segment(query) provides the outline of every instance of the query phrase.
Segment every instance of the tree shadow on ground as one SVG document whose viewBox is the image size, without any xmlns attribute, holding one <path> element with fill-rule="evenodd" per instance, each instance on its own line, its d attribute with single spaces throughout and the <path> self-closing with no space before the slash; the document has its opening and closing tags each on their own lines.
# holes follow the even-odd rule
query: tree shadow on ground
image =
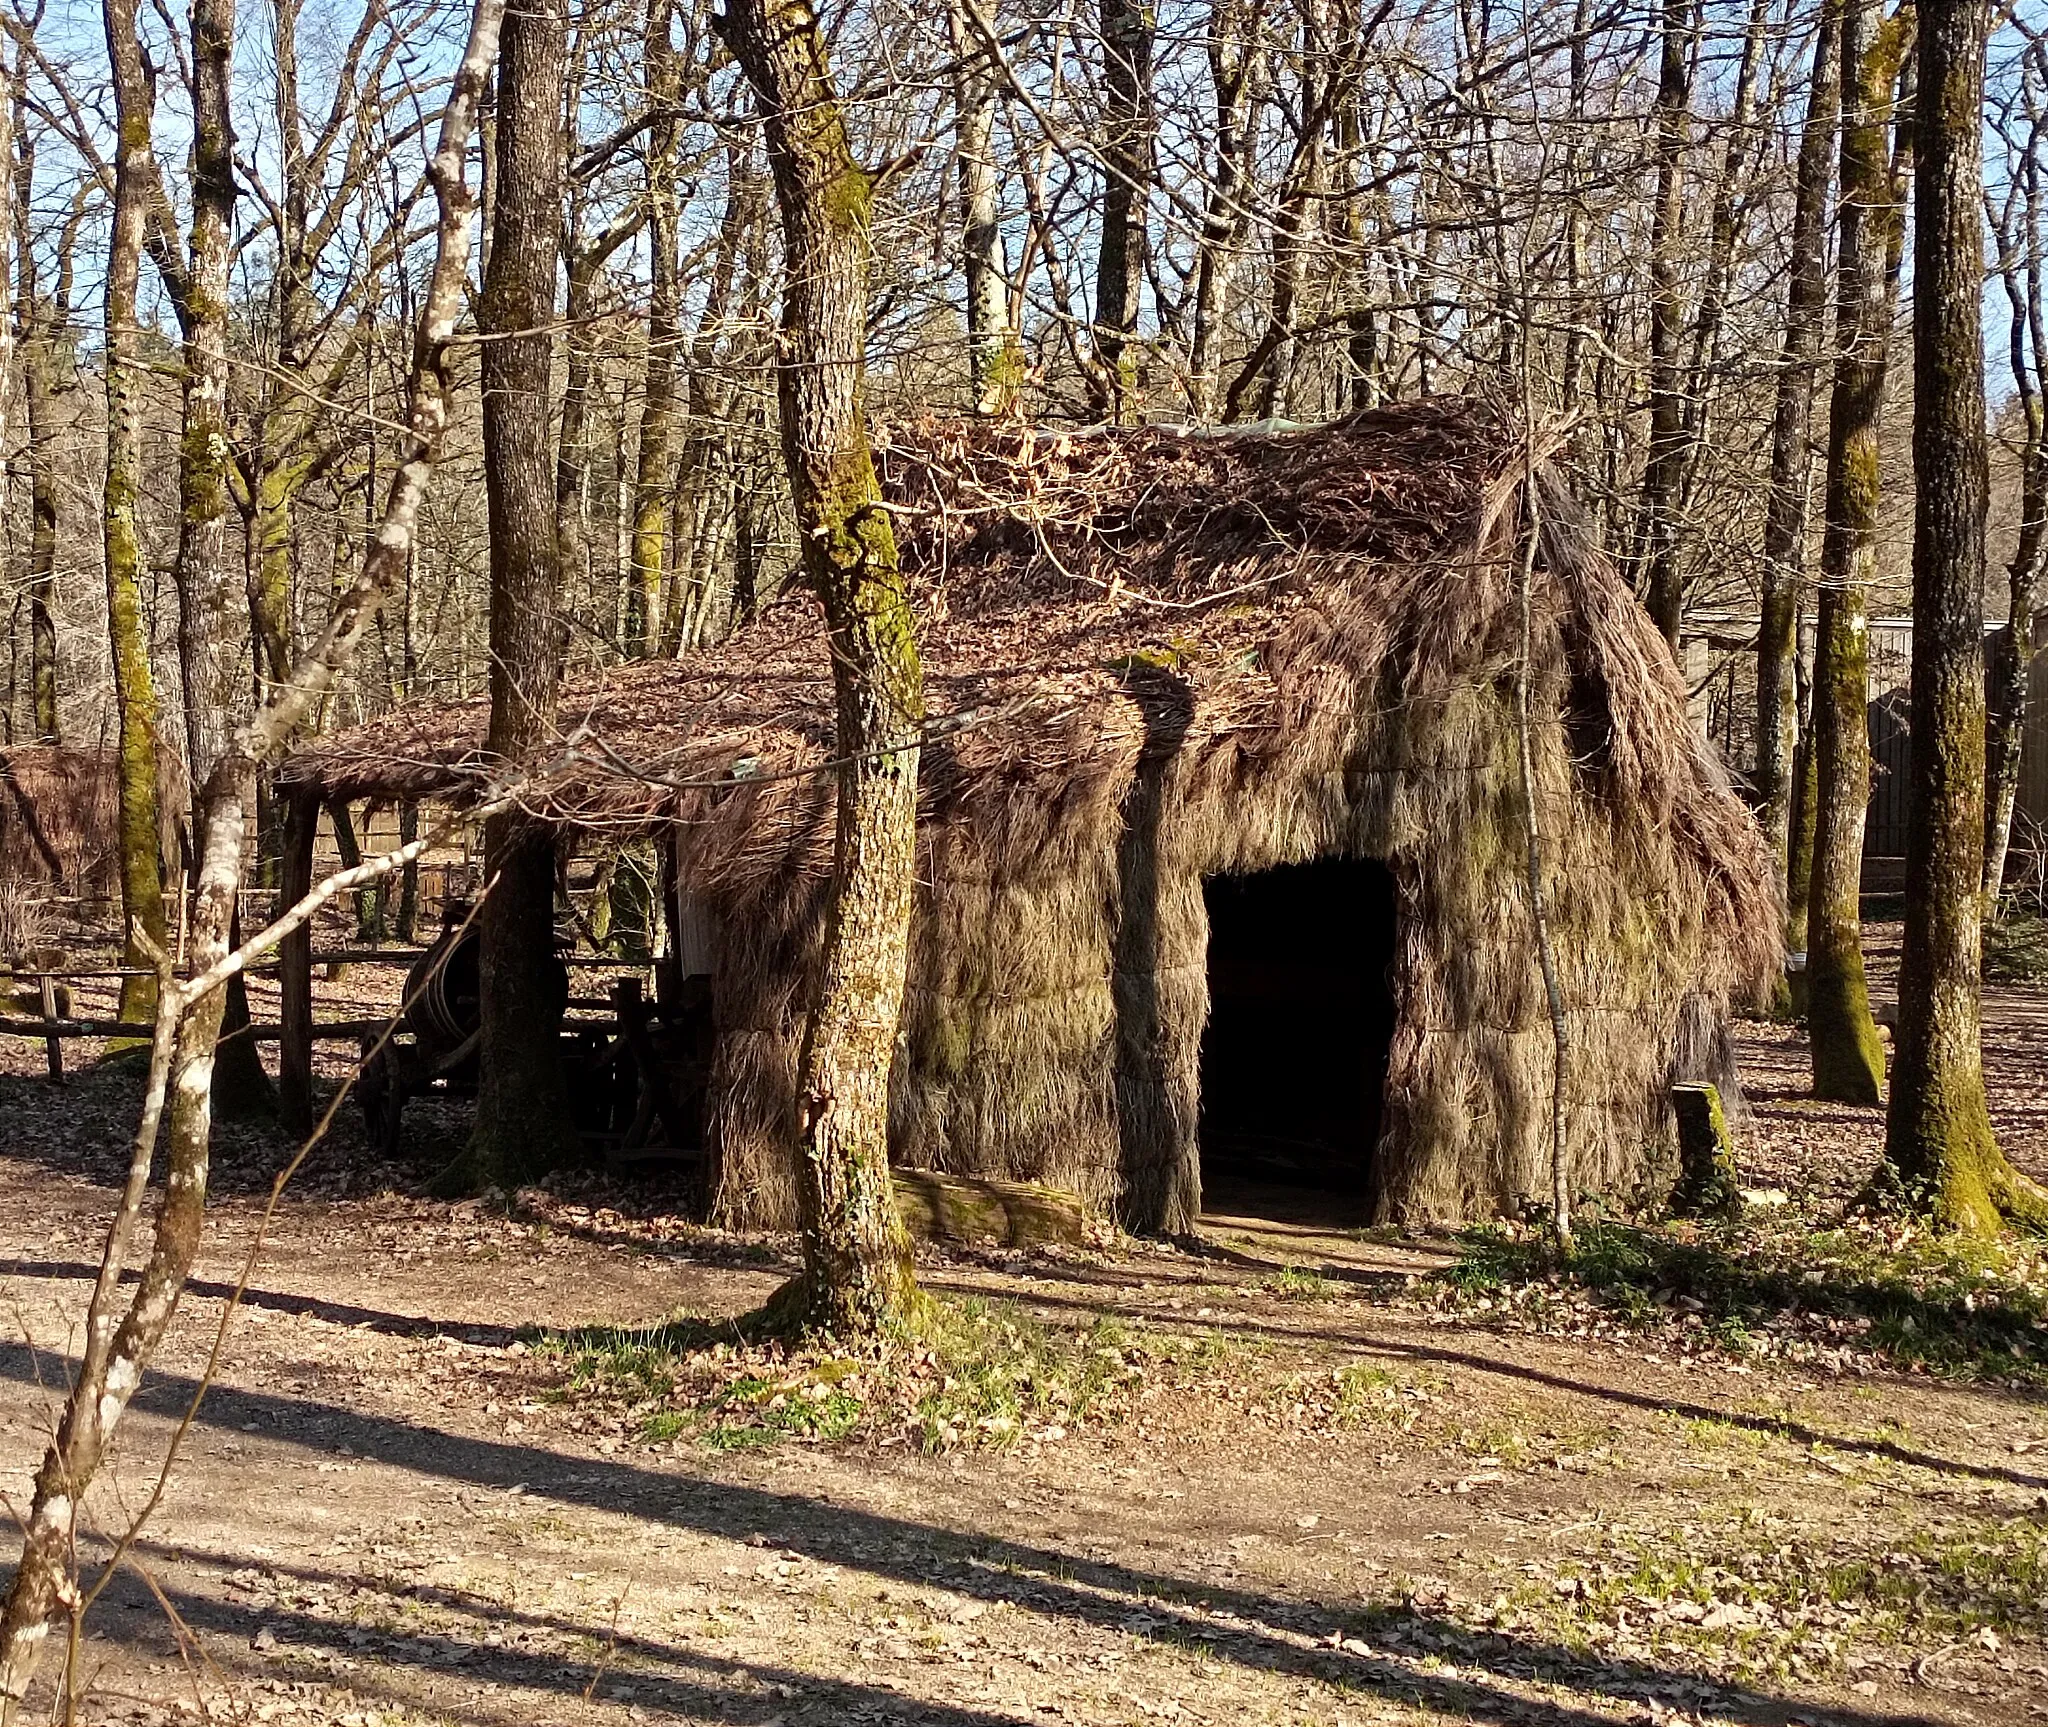
<svg viewBox="0 0 2048 1727">
<path fill-rule="evenodd" d="M 1187 1334 L 1241 1334 L 1297 1344 L 1320 1342 L 1431 1364 L 1468 1368 L 1584 1398 L 1638 1410 L 1715 1423 L 1845 1453 L 1865 1455 L 1959 1477 L 2048 1491 L 2048 1476 L 2000 1465 L 1977 1464 L 1945 1457 L 1887 1440 L 1838 1435 L 1792 1418 L 1758 1414 L 1619 1387 L 1546 1371 L 1523 1362 L 1414 1342 L 1358 1328 L 1296 1329 L 1216 1314 L 1209 1319 L 1183 1321 Z M 1089 1302 L 1034 1291 L 1030 1305 L 1065 1308 L 1078 1314 L 1097 1314 L 1104 1310 Z M 1154 1314 L 1147 1322 L 1162 1324 Z"/>
<path fill-rule="evenodd" d="M 1210 1261 L 1263 1276 L 1290 1273 L 1310 1273 L 1329 1282 L 1350 1286 L 1368 1299 L 1375 1294 L 1395 1294 L 1405 1286 L 1408 1273 L 1389 1269 L 1350 1265 L 1326 1259 L 1290 1260 L 1253 1252 L 1221 1242 L 1212 1235 L 1193 1235 L 1177 1238 L 1175 1246 L 1193 1261 Z"/>
<path fill-rule="evenodd" d="M 1637 1391 L 1555 1373 L 1518 1361 L 1405 1340 L 1353 1327 L 1289 1328 L 1223 1314 L 1199 1321 L 1146 1315 L 1146 1323 L 1196 1336 L 1212 1333 L 1241 1334 L 1298 1344 L 1329 1343 L 1384 1355 L 1515 1379 L 1551 1390 L 1642 1411 L 1714 1423 L 1850 1455 L 1861 1455 L 1964 1478 L 2048 1492 L 2048 1475 L 2010 1466 L 1969 1463 L 1885 1439 L 1845 1436 L 1803 1421 Z M 407 1338 L 452 1337 L 468 1344 L 501 1348 L 534 1335 L 533 1326 L 438 1320 L 253 1286 L 242 1294 L 244 1306 Z M 82 1262 L 0 1261 L 0 1275 L 91 1280 L 98 1269 Z M 1034 1290 L 1019 1305 L 1059 1309 L 1092 1319 L 1115 1314 L 1097 1303 Z M 678 1345 L 729 1338 L 728 1321 L 685 1321 L 673 1334 Z M 640 1342 L 663 1334 L 663 1327 L 590 1327 L 559 1333 L 570 1340 L 627 1335 Z M 233 1291 L 227 1284 L 194 1278 L 185 1285 L 189 1295 L 225 1300 Z M 985 1292 L 931 1278 L 926 1286 L 947 1293 L 977 1295 Z"/>
<path fill-rule="evenodd" d="M 1560 1268 L 1547 1241 L 1488 1225 L 1461 1231 L 1462 1256 L 1437 1281 L 1469 1295 L 1534 1297 L 1583 1290 L 1624 1323 L 1659 1327 L 1679 1308 L 1693 1311 L 1701 1328 L 1725 1345 L 1740 1346 L 1751 1334 L 1788 1319 L 1818 1326 L 1835 1343 L 1879 1352 L 1897 1367 L 1969 1377 L 2004 1391 L 2037 1396 L 2048 1384 L 2048 1290 L 2006 1274 L 2005 1262 L 1984 1244 L 1915 1234 L 1893 1247 L 1849 1228 L 1767 1230 L 1742 1222 L 1675 1229 L 1602 1221 L 1580 1230 L 1571 1262 Z"/>
<path fill-rule="evenodd" d="M 297 1317 L 313 1318 L 332 1325 L 366 1329 L 383 1335 L 411 1338 L 453 1337 L 469 1344 L 502 1348 L 531 1334 L 532 1327 L 466 1321 L 449 1322 L 298 1294 L 252 1287 L 242 1290 L 240 1306 Z M 97 1277 L 99 1267 L 82 1262 L 15 1260 L 0 1260 L 0 1276 L 11 1276 L 90 1281 Z M 233 1285 L 194 1277 L 184 1284 L 186 1296 L 226 1301 L 235 1294 Z M 132 1268 L 123 1273 L 122 1284 L 134 1285 L 140 1272 Z"/>
<path fill-rule="evenodd" d="M 1461 1718 L 1565 1727 L 1611 1723 L 1607 1715 L 1502 1689 L 1488 1679 L 1504 1677 L 1562 1685 L 1604 1700 L 1630 1701 L 1692 1693 L 1700 1688 L 1690 1675 L 1633 1660 L 1586 1661 L 1565 1648 L 1495 1633 L 1459 1631 L 1454 1668 L 1409 1667 L 1377 1652 L 1325 1646 L 1330 1635 L 1373 1628 L 1368 1606 L 1295 1600 L 1224 1584 L 1151 1572 L 1012 1539 L 952 1529 L 727 1480 L 710 1480 L 612 1460 L 570 1458 L 542 1448 L 473 1437 L 273 1393 L 216 1386 L 200 1412 L 202 1426 L 268 1434 L 285 1443 L 485 1489 L 536 1491 L 556 1501 L 788 1551 L 830 1565 L 995 1602 L 1010 1601 L 1102 1631 L 1128 1635 L 1140 1607 L 1148 1639 L 1206 1648 L 1220 1660 L 1298 1680 L 1338 1684 Z M 1911 1718 L 1712 1686 L 1715 1712 L 1753 1727 L 1785 1727 L 1796 1717 L 1840 1727 L 1903 1727 Z M 184 1375 L 159 1374 L 136 1397 L 136 1406 L 175 1421 L 198 1387 Z M 21 1345 L 0 1346 L 0 1374 L 35 1384 L 39 1362 Z M 995 1717 L 953 1716 L 963 1726 Z"/>
<path fill-rule="evenodd" d="M 250 1603 L 168 1584 L 156 1566 L 177 1555 L 153 1554 L 152 1575 L 185 1626 L 211 1643 L 212 1665 L 223 1665 L 223 1643 L 246 1649 L 264 1628 L 283 1654 L 333 1658 L 352 1664 L 335 1675 L 353 1691 L 401 1708 L 419 1699 L 389 1674 L 398 1668 L 501 1685 L 532 1698 L 495 1713 L 495 1719 L 524 1726 L 550 1717 L 538 1711 L 601 1697 L 620 1697 L 665 1718 L 767 1726 L 792 1712 L 823 1722 L 915 1722 L 920 1727 L 1019 1727 L 1032 1716 L 918 1699 L 881 1685 L 810 1673 L 796 1668 L 719 1656 L 650 1638 L 621 1634 L 607 1643 L 603 1624 L 556 1619 L 441 1590 L 413 1589 L 408 1598 L 470 1616 L 475 1622 L 470 1636 L 410 1628 L 367 1633 L 356 1625 L 277 1605 Z M 139 1632 L 159 1610 L 148 1589 L 128 1581 L 108 1590 L 107 1602 L 127 1614 Z M 575 1651 L 505 1647 L 503 1631 L 514 1626 L 544 1631 L 585 1646 Z M 472 1695 L 464 1699 L 464 1720 L 493 1720 Z M 268 1663 L 234 1658 L 246 1678 L 268 1673 Z M 312 1580 L 324 1574 L 290 1568 L 289 1575 Z M 592 1643 L 601 1645 L 598 1660 L 585 1652 Z M 345 1587 L 358 1580 L 327 1573 Z"/>
</svg>

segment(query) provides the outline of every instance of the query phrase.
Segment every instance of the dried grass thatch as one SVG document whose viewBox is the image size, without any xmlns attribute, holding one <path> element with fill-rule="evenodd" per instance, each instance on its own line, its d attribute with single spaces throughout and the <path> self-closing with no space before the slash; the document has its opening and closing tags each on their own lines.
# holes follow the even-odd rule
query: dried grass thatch
<svg viewBox="0 0 2048 1727">
<path fill-rule="evenodd" d="M 11 883 L 33 883 L 61 897 L 106 898 L 119 894 L 119 841 L 117 762 L 115 752 L 40 744 L 0 748 L 0 877 Z M 164 857 L 176 859 L 185 780 L 179 763 L 168 758 L 159 763 L 159 782 L 165 793 L 160 844 Z"/>
<path fill-rule="evenodd" d="M 1513 713 L 1525 443 L 1512 418 L 1483 402 L 1434 400 L 1288 432 L 1032 431 L 928 424 L 886 440 L 882 464 L 922 614 L 932 722 L 923 771 L 923 888 L 894 1087 L 895 1141 L 904 1162 L 960 1174 L 1053 1182 L 1144 1227 L 1182 1227 L 1198 1202 L 1198 1056 L 1208 994 L 1202 878 L 1339 855 L 1385 859 L 1400 885 L 1399 1013 L 1376 1183 L 1381 1216 L 1442 1219 L 1495 1211 L 1546 1191 L 1551 1052 L 1522 889 L 1525 822 Z M 1688 715 L 1681 677 L 1649 619 L 1590 539 L 1563 484 L 1538 466 L 1532 738 L 1574 1048 L 1570 1087 L 1575 1186 L 1626 1202 L 1659 1196 L 1673 1171 L 1667 1085 L 1710 1047 L 1732 996 L 1752 994 L 1777 963 L 1779 922 L 1761 835 Z M 811 606 L 796 598 L 719 650 L 610 672 L 563 700 L 567 763 L 537 801 L 570 824 L 675 822 L 680 878 L 722 912 L 716 1207 L 727 1218 L 787 1219 L 795 1042 L 815 962 L 832 818 L 830 674 Z M 401 712 L 295 757 L 285 777 L 329 795 L 454 796 L 475 777 L 485 713 L 474 705 Z"/>
</svg>

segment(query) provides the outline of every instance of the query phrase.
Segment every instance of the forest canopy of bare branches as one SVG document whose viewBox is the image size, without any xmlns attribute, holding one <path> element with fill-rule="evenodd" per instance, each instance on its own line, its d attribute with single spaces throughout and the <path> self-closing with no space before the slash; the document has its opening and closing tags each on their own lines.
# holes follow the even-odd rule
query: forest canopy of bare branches
<svg viewBox="0 0 2048 1727">
<path fill-rule="evenodd" d="M 1571 467 L 1611 552 L 1648 585 L 1663 564 L 1688 610 L 1754 616 L 1761 593 L 1799 154 L 1820 6 L 1377 5 L 951 6 L 942 20 L 883 2 L 837 9 L 828 22 L 857 158 L 879 170 L 868 341 L 872 409 L 890 417 L 995 405 L 1044 421 L 1305 419 L 1524 372 L 1539 417 L 1575 416 Z M 714 640 L 794 567 L 770 373 L 782 261 L 753 100 L 703 6 L 579 9 L 564 62 L 562 251 L 553 365 L 565 547 L 561 609 L 572 667 Z M 414 316 L 432 251 L 425 157 L 463 20 L 447 6 L 291 4 L 244 7 L 229 90 L 235 183 L 226 348 L 234 532 L 254 608 L 247 673 L 275 679 L 359 563 L 393 462 Z M 105 451 L 103 299 L 117 130 L 99 19 L 57 7 L 13 25 L 15 235 L 9 433 L 7 736 L 101 742 L 113 730 L 99 508 Z M 155 95 L 155 160 L 139 298 L 144 614 L 167 715 L 179 710 L 175 612 L 166 580 L 177 540 L 178 311 L 191 206 L 192 53 L 180 18 L 143 8 L 138 41 Z M 488 605 L 476 345 L 460 343 L 451 442 L 398 598 L 324 717 L 333 724 L 484 685 Z M 2033 374 L 2042 63 L 2020 17 L 1993 42 L 1987 186 L 1995 264 L 2015 280 L 2014 358 Z M 1904 412 L 1887 414 L 1879 611 L 1903 610 Z M 1993 376 L 2009 446 L 1996 508 L 2010 546 L 2025 430 L 2013 383 Z M 488 97 L 480 128 L 481 252 L 488 254 L 495 124 Z M 1984 312 L 2003 361 L 2005 304 L 1994 285 Z"/>
</svg>

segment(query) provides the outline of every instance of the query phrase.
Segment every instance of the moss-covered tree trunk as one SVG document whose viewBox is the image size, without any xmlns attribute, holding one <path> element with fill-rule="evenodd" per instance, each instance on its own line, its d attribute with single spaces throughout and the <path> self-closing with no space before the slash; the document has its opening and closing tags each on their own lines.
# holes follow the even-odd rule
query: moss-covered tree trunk
<svg viewBox="0 0 2048 1727">
<path fill-rule="evenodd" d="M 550 394 L 550 373 L 563 177 L 559 107 L 566 47 L 566 16 L 560 0 L 538 0 L 507 12 L 498 77 L 496 208 L 478 323 L 495 336 L 483 349 L 484 449 L 490 529 L 490 718 L 486 748 L 496 761 L 530 765 L 546 750 L 553 733 L 563 656 Z M 476 1120 L 466 1158 L 449 1180 L 507 1189 L 574 1156 L 577 1144 L 560 1057 L 561 975 L 553 949 L 554 872 L 552 831 L 515 808 L 490 818 L 485 829 L 486 870 L 493 883 L 480 911 L 480 1081 Z"/>
<path fill-rule="evenodd" d="M 152 1019 L 156 996 L 153 967 L 135 935 L 137 925 L 161 945 L 165 934 L 160 853 L 158 706 L 151 657 L 150 626 L 143 599 L 143 554 L 138 517 L 142 462 L 144 370 L 138 300 L 141 255 L 155 177 L 151 137 L 154 89 L 137 37 L 135 0 L 106 0 L 104 13 L 118 123 L 114 191 L 106 264 L 103 366 L 107 406 L 107 445 L 103 511 L 105 581 L 118 733 L 118 821 L 125 966 L 138 974 L 123 978 L 119 1014 L 124 1021 Z"/>
<path fill-rule="evenodd" d="M 1842 21 L 1843 109 L 1837 332 L 1839 348 L 1831 401 L 1815 678 L 1816 815 L 1808 930 L 1808 1012 L 1816 1097 L 1871 1106 L 1882 1101 L 1884 1053 L 1870 1009 L 1861 944 L 1860 884 L 1870 776 L 1868 733 L 1868 592 L 1878 547 L 1883 399 L 1892 310 L 1886 267 L 1902 211 L 1895 195 L 1887 146 L 1888 121 L 1909 27 L 1903 14 L 1883 23 L 1877 0 L 1847 0 Z"/>
<path fill-rule="evenodd" d="M 1839 102 L 1839 0 L 1824 0 L 1815 39 L 1812 72 L 1796 167 L 1787 299 L 1774 404 L 1758 644 L 1755 792 L 1761 820 L 1790 912 L 1794 776 L 1800 738 L 1797 667 L 1798 635 L 1808 518 L 1809 450 L 1816 371 L 1825 318 L 1827 206 L 1834 161 L 1833 138 Z M 1804 949 L 1804 928 L 1791 948 Z"/>
<path fill-rule="evenodd" d="M 59 229 L 55 294 L 44 291 L 35 246 L 20 244 L 15 261 L 15 313 L 26 424 L 20 443 L 20 462 L 27 470 L 30 522 L 27 589 L 30 623 L 31 719 L 37 739 L 50 743 L 60 742 L 58 645 L 54 620 L 59 496 L 55 466 L 55 404 L 63 312 L 68 308 L 76 219 Z M 26 237 L 36 177 L 36 135 L 22 110 L 25 88 L 17 79 L 14 95 L 12 184 L 16 225 Z"/>
<path fill-rule="evenodd" d="M 1911 1201 L 1943 1228 L 1991 1234 L 2006 1214 L 2048 1228 L 2048 1194 L 2014 1172 L 1999 1150 L 1989 1120 L 1983 1083 L 1979 1015 L 1984 825 L 1984 705 L 1982 627 L 1985 519 L 1988 502 L 1981 309 L 1983 275 L 1981 134 L 1988 12 L 1974 0 L 1920 0 L 1914 267 L 1914 460 L 1916 495 L 1913 565 L 1912 774 L 1897 1060 L 1888 1119 L 1886 1160 Z"/>
<path fill-rule="evenodd" d="M 252 644 L 243 557 L 230 538 L 240 519 L 230 493 L 232 434 L 228 410 L 229 278 L 235 199 L 230 71 L 236 21 L 234 0 L 196 0 L 191 9 L 193 88 L 192 194 L 189 251 L 179 304 L 183 335 L 184 396 L 179 468 L 180 526 L 174 577 L 179 601 L 179 645 L 189 757 L 194 788 L 191 958 L 202 968 L 215 962 L 231 945 L 242 869 L 243 818 L 255 799 L 255 766 L 236 754 L 236 740 L 255 708 L 247 672 Z M 239 976 L 218 997 L 200 1007 L 188 1036 L 195 1066 L 210 1057 L 214 1111 L 231 1117 L 266 1112 L 276 1101 L 254 1040 L 243 1035 L 219 1042 L 221 1026 L 238 1031 L 250 1022 Z M 172 1111 L 174 1141 L 180 1129 L 182 1103 Z M 204 1120 L 187 1127 L 203 1138 L 210 1129 Z"/>
<path fill-rule="evenodd" d="M 26 413 L 24 456 L 28 471 L 31 521 L 27 588 L 30 610 L 32 719 L 37 739 L 51 744 L 61 741 L 57 631 L 54 619 L 58 538 L 58 492 L 53 454 L 55 336 L 53 314 L 35 293 L 33 279 L 28 283 L 30 324 L 21 347 L 21 366 Z M 23 274 L 31 270 L 31 248 L 22 247 Z"/>
<path fill-rule="evenodd" d="M 888 1089 L 905 986 L 914 879 L 916 791 L 925 700 L 914 622 L 865 432 L 864 356 L 873 179 L 855 161 L 836 97 L 818 16 L 800 0 L 734 0 L 722 27 L 760 103 L 784 233 L 786 265 L 777 380 L 781 428 L 806 576 L 820 597 L 833 653 L 839 770 L 834 872 L 819 993 L 806 1024 L 800 1060 L 798 1174 L 805 1270 L 794 1294 L 809 1321 L 836 1331 L 872 1333 L 897 1323 L 915 1293 L 907 1236 L 897 1213 L 888 1168 Z"/>
<path fill-rule="evenodd" d="M 2005 871 L 2018 795 L 2029 712 L 2029 669 L 2039 646 L 2036 624 L 2043 602 L 2043 565 L 2048 559 L 2043 530 L 2048 527 L 2048 460 L 2044 460 L 2038 427 L 2029 434 L 2028 474 L 2019 547 L 2009 567 L 2009 620 L 1993 639 L 1986 679 L 1987 711 L 1984 893 L 1988 910 L 1995 915 L 2003 895 Z"/>
<path fill-rule="evenodd" d="M 1817 754 L 1810 724 L 1803 728 L 1806 734 L 1794 755 L 1794 784 L 1789 822 L 1786 945 L 1788 953 L 1808 955 L 1810 931 L 1810 903 L 1818 798 Z M 1806 1011 L 1807 974 L 1803 968 L 1791 982 L 1791 1008 L 1803 1017 Z M 1812 695 L 1809 687 L 1805 708 L 1810 717 Z M 1802 677 L 1801 684 L 1810 684 L 1810 679 Z"/>
</svg>

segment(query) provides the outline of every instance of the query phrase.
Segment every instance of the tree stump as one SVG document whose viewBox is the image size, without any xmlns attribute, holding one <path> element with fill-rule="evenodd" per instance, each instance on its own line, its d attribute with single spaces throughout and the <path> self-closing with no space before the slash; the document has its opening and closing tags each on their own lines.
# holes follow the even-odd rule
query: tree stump
<svg viewBox="0 0 2048 1727">
<path fill-rule="evenodd" d="M 1708 1082 L 1674 1085 L 1671 1095 L 1677 1121 L 1680 1150 L 1680 1179 L 1672 1195 L 1671 1208 L 1676 1216 L 1729 1219 L 1739 1216 L 1743 1204 L 1734 1166 L 1732 1143 L 1718 1088 Z"/>
</svg>

